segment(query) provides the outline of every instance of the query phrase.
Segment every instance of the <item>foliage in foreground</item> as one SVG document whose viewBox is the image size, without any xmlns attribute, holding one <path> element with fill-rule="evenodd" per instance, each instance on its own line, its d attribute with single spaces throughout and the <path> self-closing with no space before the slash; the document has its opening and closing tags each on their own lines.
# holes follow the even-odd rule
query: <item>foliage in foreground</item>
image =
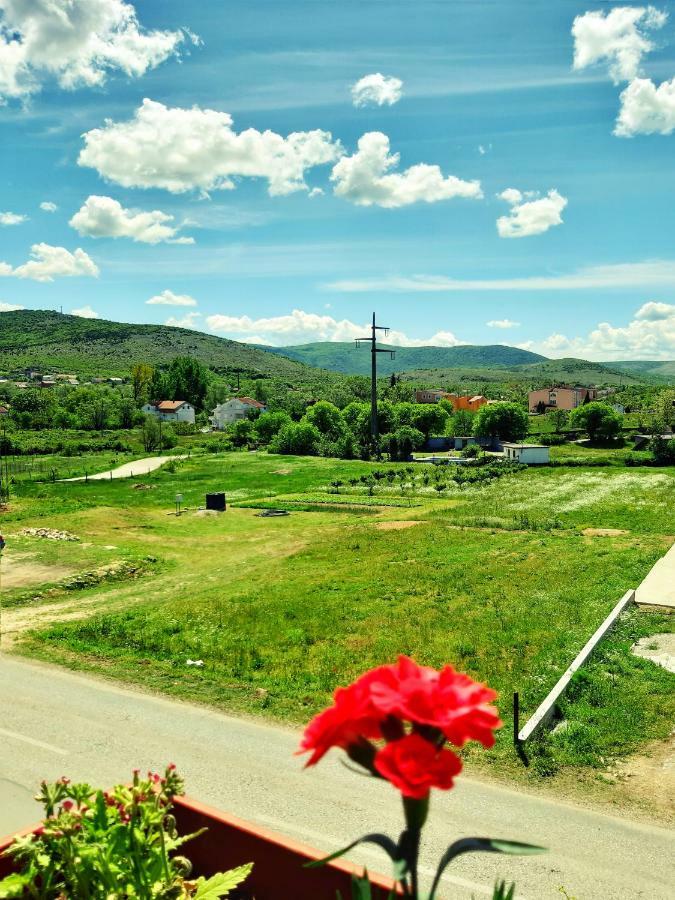
<svg viewBox="0 0 675 900">
<path fill-rule="evenodd" d="M 124 897 L 130 900 L 213 900 L 226 896 L 249 875 L 252 863 L 206 878 L 190 879 L 191 863 L 174 852 L 197 834 L 179 837 L 171 810 L 172 799 L 183 791 L 183 782 L 170 763 L 163 776 L 152 772 L 143 780 L 135 770 L 131 786 L 119 785 L 110 791 L 94 790 L 87 784 L 72 784 L 66 777 L 52 784 L 42 783 L 38 799 L 44 807 L 45 820 L 37 832 L 16 839 L 5 853 L 14 859 L 19 871 L 0 881 L 0 898 L 34 898 L 38 900 L 109 900 L 114 897 Z"/>
</svg>

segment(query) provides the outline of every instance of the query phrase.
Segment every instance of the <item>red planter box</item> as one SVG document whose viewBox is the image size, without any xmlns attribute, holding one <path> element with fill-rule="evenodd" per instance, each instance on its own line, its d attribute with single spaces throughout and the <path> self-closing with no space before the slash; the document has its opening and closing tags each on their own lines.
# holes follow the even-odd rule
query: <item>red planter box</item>
<svg viewBox="0 0 675 900">
<path fill-rule="evenodd" d="M 335 900 L 339 892 L 344 900 L 351 900 L 351 874 L 362 874 L 362 869 L 345 861 L 337 860 L 316 869 L 303 869 L 305 863 L 323 858 L 326 854 L 318 850 L 224 813 L 186 797 L 174 800 L 174 810 L 180 834 L 188 834 L 205 827 L 209 830 L 188 843 L 183 852 L 194 863 L 194 874 L 207 876 L 250 862 L 254 863 L 253 871 L 243 886 L 258 900 Z M 369 873 L 373 888 L 373 900 L 385 900 L 394 885 L 390 879 Z M 11 860 L 0 857 L 0 878 L 12 872 Z M 0 843 L 0 853 L 12 842 L 11 837 Z"/>
</svg>

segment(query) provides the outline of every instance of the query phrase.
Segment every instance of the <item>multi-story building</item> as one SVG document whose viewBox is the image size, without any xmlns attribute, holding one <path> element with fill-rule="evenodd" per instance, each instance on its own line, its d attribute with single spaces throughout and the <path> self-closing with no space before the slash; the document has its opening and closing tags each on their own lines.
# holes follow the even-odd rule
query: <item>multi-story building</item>
<svg viewBox="0 0 675 900">
<path fill-rule="evenodd" d="M 595 388 L 579 386 L 559 386 L 528 392 L 528 405 L 531 413 L 543 413 L 555 409 L 570 411 L 587 402 L 597 399 L 597 392 Z"/>
</svg>

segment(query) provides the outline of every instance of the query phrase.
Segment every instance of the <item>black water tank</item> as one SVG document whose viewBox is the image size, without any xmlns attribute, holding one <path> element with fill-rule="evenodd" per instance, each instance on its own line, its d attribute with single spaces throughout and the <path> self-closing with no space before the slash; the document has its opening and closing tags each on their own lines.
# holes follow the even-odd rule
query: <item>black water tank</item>
<svg viewBox="0 0 675 900">
<path fill-rule="evenodd" d="M 225 511 L 226 509 L 226 495 L 222 491 L 217 493 L 210 493 L 206 494 L 206 510 Z"/>
</svg>

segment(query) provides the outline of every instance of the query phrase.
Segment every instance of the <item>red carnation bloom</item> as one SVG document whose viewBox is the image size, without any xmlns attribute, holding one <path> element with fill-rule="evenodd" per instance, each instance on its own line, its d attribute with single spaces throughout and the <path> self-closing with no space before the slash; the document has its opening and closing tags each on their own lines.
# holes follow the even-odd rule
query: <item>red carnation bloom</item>
<svg viewBox="0 0 675 900">
<path fill-rule="evenodd" d="M 358 743 L 361 738 L 381 738 L 380 723 L 382 717 L 373 710 L 368 691 L 362 677 L 350 686 L 337 689 L 334 696 L 334 704 L 315 717 L 306 727 L 298 753 L 313 751 L 306 765 L 315 765 L 330 748 L 335 747 L 346 749 L 351 745 Z"/>
<path fill-rule="evenodd" d="M 391 715 L 418 724 L 436 727 L 453 743 L 461 747 L 470 739 L 476 740 L 490 748 L 495 742 L 493 731 L 502 725 L 495 709 L 488 704 L 497 697 L 495 691 L 446 665 L 440 672 L 428 667 L 420 666 L 402 654 L 395 665 L 381 667 L 368 673 L 373 706 L 385 715 Z"/>
<path fill-rule="evenodd" d="M 389 743 L 377 753 L 374 764 L 377 771 L 405 796 L 417 799 L 422 799 L 427 796 L 432 786 L 446 791 L 453 787 L 453 778 L 461 771 L 462 765 L 461 761 L 452 751 L 441 749 L 417 734 L 410 734 L 403 738 Z"/>
</svg>

